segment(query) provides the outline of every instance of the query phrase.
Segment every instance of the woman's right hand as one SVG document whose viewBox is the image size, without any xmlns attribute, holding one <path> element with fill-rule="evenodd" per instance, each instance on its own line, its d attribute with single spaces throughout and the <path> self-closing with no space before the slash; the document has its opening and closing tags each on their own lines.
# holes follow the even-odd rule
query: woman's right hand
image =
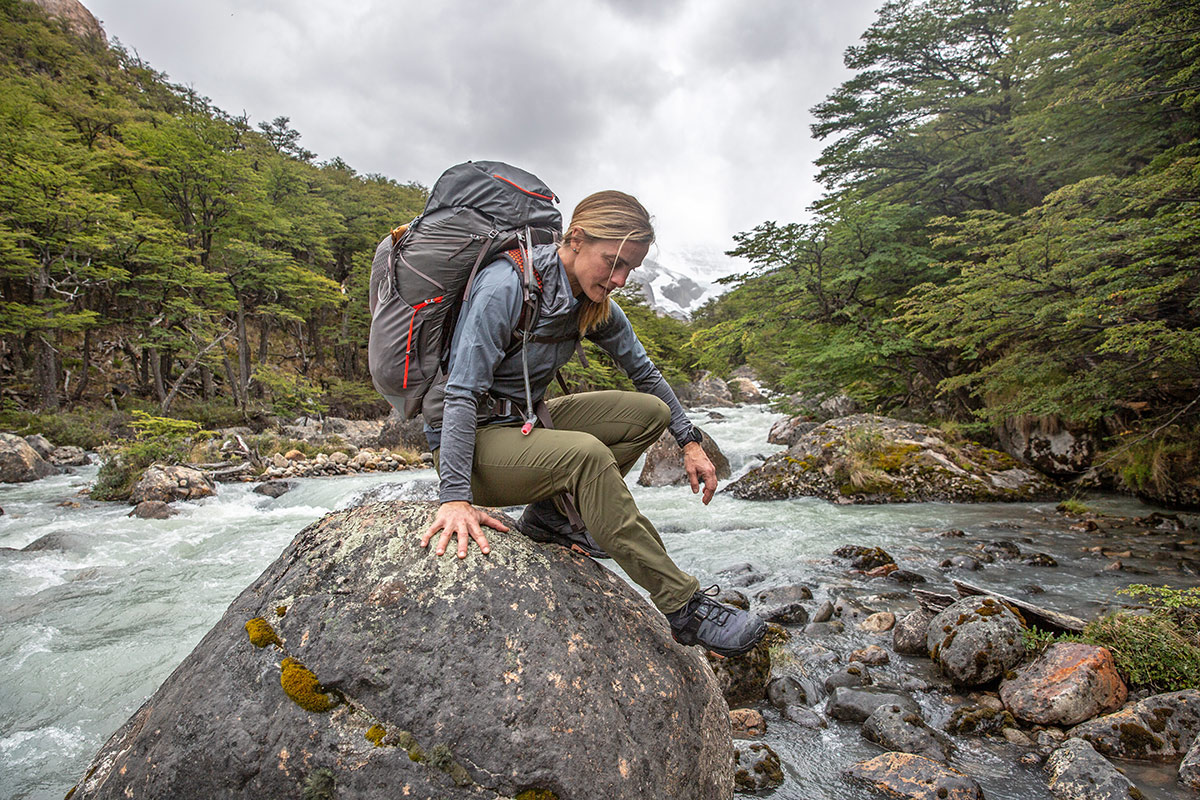
<svg viewBox="0 0 1200 800">
<path fill-rule="evenodd" d="M 483 529 L 483 525 L 502 532 L 509 531 L 508 527 L 482 510 L 465 501 L 452 501 L 441 504 L 433 522 L 427 531 L 421 536 L 421 545 L 424 549 L 440 530 L 435 552 L 439 556 L 445 554 L 450 538 L 457 537 L 457 557 L 464 560 L 467 554 L 469 541 L 473 539 L 478 545 L 482 553 L 486 556 L 490 551 L 490 546 Z"/>
</svg>

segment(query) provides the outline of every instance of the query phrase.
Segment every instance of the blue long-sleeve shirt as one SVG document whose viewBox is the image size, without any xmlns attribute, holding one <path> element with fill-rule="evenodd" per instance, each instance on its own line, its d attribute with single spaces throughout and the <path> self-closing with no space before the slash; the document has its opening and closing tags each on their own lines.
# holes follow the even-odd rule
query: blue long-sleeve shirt
<svg viewBox="0 0 1200 800">
<path fill-rule="evenodd" d="M 430 448 L 440 448 L 440 502 L 471 501 L 470 478 L 477 425 L 519 422 L 521 415 L 493 416 L 487 399 L 510 398 L 519 410 L 525 408 L 525 390 L 520 349 L 505 357 L 519 323 L 523 299 L 522 278 L 507 260 L 500 260 L 480 269 L 465 301 L 452 343 L 442 416 L 437 419 L 435 403 L 424 411 Z M 554 244 L 533 247 L 533 261 L 543 280 L 540 317 L 532 335 L 565 341 L 530 341 L 525 345 L 533 403 L 540 401 L 557 370 L 569 361 L 575 350 L 573 335 L 578 329 L 578 318 L 582 303 L 572 295 L 569 281 Z M 640 391 L 650 393 L 665 401 L 671 410 L 670 430 L 680 446 L 690 440 L 694 428 L 672 390 L 648 356 L 621 308 L 611 298 L 612 315 L 606 323 L 589 333 L 587 338 L 611 355 Z"/>
</svg>

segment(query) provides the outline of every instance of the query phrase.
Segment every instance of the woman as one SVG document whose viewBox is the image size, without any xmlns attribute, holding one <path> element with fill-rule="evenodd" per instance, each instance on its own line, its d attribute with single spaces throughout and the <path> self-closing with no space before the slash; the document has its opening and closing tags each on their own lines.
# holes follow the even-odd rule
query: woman
<svg viewBox="0 0 1200 800">
<path fill-rule="evenodd" d="M 717 487 L 716 471 L 700 444 L 701 436 L 636 337 L 625 314 L 609 297 L 642 262 L 655 238 L 649 215 L 635 197 L 609 190 L 588 196 L 578 205 L 561 243 L 532 247 L 532 263 L 542 281 L 541 314 L 523 355 L 510 347 L 521 320 L 522 274 L 504 264 L 480 270 L 465 301 L 452 345 L 442 419 L 426 420 L 440 473 L 440 509 L 420 543 L 425 547 L 437 536 L 436 552 L 440 557 L 455 538 L 458 558 L 465 558 L 472 539 L 486 556 L 490 549 L 484 527 L 504 531 L 508 528 L 478 507 L 529 503 L 517 526 L 536 540 L 572 545 L 595 557 L 612 557 L 633 580 L 649 592 L 652 602 L 667 618 L 677 642 L 703 645 L 723 656 L 747 652 L 765 635 L 765 623 L 753 614 L 718 603 L 672 561 L 653 525 L 639 512 L 622 477 L 668 426 L 681 448 L 694 494 L 703 486 L 703 503 L 709 503 Z M 517 402 L 505 407 L 503 398 L 525 398 L 526 374 L 534 401 L 540 400 L 558 368 L 571 359 L 578 335 L 584 335 L 612 355 L 640 391 L 606 391 L 570 395 L 546 402 L 554 428 L 524 426 Z M 553 500 L 561 494 L 573 495 L 586 530 L 573 527 Z"/>
</svg>

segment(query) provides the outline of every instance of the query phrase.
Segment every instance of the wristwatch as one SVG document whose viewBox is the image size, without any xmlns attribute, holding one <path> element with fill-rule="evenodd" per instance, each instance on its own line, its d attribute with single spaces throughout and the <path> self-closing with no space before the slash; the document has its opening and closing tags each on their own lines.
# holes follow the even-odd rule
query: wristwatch
<svg viewBox="0 0 1200 800">
<path fill-rule="evenodd" d="M 693 426 L 690 433 L 685 436 L 680 446 L 684 446 L 689 443 L 695 443 L 702 444 L 704 436 L 701 430 L 697 427 Z"/>
</svg>

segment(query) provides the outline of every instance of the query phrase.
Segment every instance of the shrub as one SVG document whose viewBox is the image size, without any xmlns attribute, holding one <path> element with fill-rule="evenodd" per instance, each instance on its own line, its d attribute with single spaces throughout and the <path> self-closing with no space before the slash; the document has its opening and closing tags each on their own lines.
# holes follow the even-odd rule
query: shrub
<svg viewBox="0 0 1200 800">
<path fill-rule="evenodd" d="M 125 500 L 129 498 L 135 485 L 147 468 L 154 463 L 178 463 L 186 459 L 196 439 L 206 436 L 211 432 L 201 430 L 199 424 L 194 421 L 154 416 L 135 409 L 130 426 L 134 432 L 134 439 L 121 444 L 108 446 L 100 450 L 104 459 L 91 492 L 91 498 L 98 500 Z"/>
<path fill-rule="evenodd" d="M 1105 646 L 1111 651 L 1118 670 L 1130 685 L 1141 687 L 1148 687 L 1157 691 L 1171 691 L 1200 688 L 1200 647 L 1194 637 L 1187 636 L 1169 614 L 1155 610 L 1147 613 L 1120 612 L 1094 621 L 1085 628 L 1082 639 L 1090 643 Z"/>
<path fill-rule="evenodd" d="M 348 381 L 337 379 L 332 379 L 324 382 L 326 387 L 324 397 L 324 401 L 330 415 L 352 419 L 374 419 L 388 414 L 390 406 L 369 381 Z"/>
<path fill-rule="evenodd" d="M 41 434 L 56 446 L 76 446 L 88 450 L 96 450 L 108 441 L 116 437 L 117 431 L 128 418 L 123 414 L 115 413 L 108 409 L 81 410 L 42 414 L 14 409 L 7 402 L 0 412 L 0 428 L 12 431 L 22 436 Z"/>
</svg>

